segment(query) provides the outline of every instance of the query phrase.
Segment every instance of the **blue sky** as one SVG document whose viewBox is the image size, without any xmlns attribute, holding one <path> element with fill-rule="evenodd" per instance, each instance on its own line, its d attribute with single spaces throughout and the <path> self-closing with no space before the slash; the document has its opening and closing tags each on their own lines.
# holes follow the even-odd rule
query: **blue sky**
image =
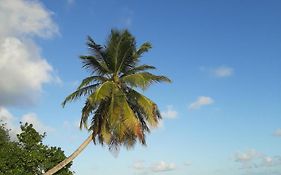
<svg viewBox="0 0 281 175">
<path fill-rule="evenodd" d="M 2 0 L 0 4 L 0 75 L 0 119 L 4 120 L 12 130 L 12 134 L 18 133 L 18 121 L 31 122 L 40 132 L 47 131 L 46 144 L 60 146 L 69 156 L 87 136 L 87 131 L 77 129 L 83 100 L 67 105 L 64 109 L 60 105 L 66 95 L 73 91 L 81 80 L 89 73 L 82 69 L 78 56 L 88 53 L 85 43 L 87 35 L 92 36 L 96 42 L 104 44 L 107 36 L 112 28 L 122 29 L 127 28 L 136 36 L 138 44 L 148 41 L 152 43 L 153 49 L 143 57 L 143 62 L 158 67 L 155 73 L 167 75 L 173 80 L 173 84 L 158 84 L 143 92 L 158 104 L 164 118 L 159 128 L 154 130 L 148 137 L 148 147 L 138 145 L 132 150 L 121 149 L 117 157 L 104 147 L 91 145 L 74 161 L 72 168 L 78 175 L 142 174 L 185 175 L 281 175 L 281 92 L 281 68 L 281 2 L 277 0 L 266 1 L 262 0 L 229 0 L 165 1 L 107 0 L 103 1 L 89 0 L 82 1 L 74 0 L 42 1 L 30 0 Z"/>
</svg>

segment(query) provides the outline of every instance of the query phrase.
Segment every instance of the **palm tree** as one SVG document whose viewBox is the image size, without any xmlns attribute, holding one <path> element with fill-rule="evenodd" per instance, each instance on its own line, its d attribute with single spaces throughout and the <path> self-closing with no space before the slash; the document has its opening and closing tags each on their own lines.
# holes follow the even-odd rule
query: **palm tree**
<svg viewBox="0 0 281 175">
<path fill-rule="evenodd" d="M 146 89 L 152 84 L 158 82 L 171 82 L 166 76 L 158 76 L 146 71 L 156 68 L 145 64 L 140 65 L 140 59 L 143 54 L 151 49 L 151 43 L 145 42 L 137 50 L 135 38 L 130 34 L 128 30 L 121 31 L 117 30 L 112 30 L 105 47 L 95 43 L 93 39 L 89 36 L 87 43 L 90 51 L 90 55 L 80 57 L 83 67 L 90 70 L 90 76 L 84 79 L 78 87 L 77 90 L 66 97 L 62 104 L 64 106 L 69 102 L 76 100 L 83 96 L 87 97 L 82 112 L 80 129 L 85 128 L 92 132 L 91 134 L 85 141 L 72 155 L 52 169 L 48 171 L 45 175 L 53 174 L 70 162 L 92 141 L 96 144 L 108 145 L 110 150 L 115 150 L 122 146 L 129 148 L 133 147 L 137 141 L 144 145 L 146 144 L 145 135 L 150 132 L 150 127 L 156 127 L 161 117 L 158 107 L 154 102 L 137 91 L 137 89 Z M 88 127 L 88 120 L 91 115 L 91 122 Z"/>
</svg>

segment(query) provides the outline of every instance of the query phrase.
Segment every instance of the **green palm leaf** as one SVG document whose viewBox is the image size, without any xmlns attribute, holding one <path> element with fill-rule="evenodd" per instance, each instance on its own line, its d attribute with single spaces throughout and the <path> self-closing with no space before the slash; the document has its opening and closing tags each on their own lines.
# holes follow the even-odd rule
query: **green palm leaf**
<svg viewBox="0 0 281 175">
<path fill-rule="evenodd" d="M 141 57 L 143 53 L 148 52 L 152 47 L 151 43 L 147 42 L 145 42 L 145 44 L 144 42 L 136 52 L 134 56 L 136 60 L 137 59 Z"/>
<path fill-rule="evenodd" d="M 92 76 L 85 78 L 78 87 L 77 89 L 79 90 L 80 89 L 86 86 L 87 86 L 91 83 L 92 83 L 96 81 L 98 83 L 102 83 L 108 80 L 108 79 L 102 76 Z"/>
<path fill-rule="evenodd" d="M 65 106 L 67 102 L 75 101 L 76 100 L 82 96 L 86 96 L 92 94 L 95 90 L 98 85 L 99 87 L 99 84 L 95 84 L 81 88 L 77 89 L 76 91 L 67 96 L 63 102 L 62 103 L 63 108 Z"/>
<path fill-rule="evenodd" d="M 151 100 L 138 92 L 130 88 L 128 96 L 131 100 L 133 102 L 139 107 L 138 112 L 143 114 L 141 115 L 144 116 L 146 121 L 147 121 L 150 126 L 155 127 L 157 126 L 158 122 L 158 120 L 162 117 L 155 111 L 159 109 L 158 108 L 156 104 Z"/>
<path fill-rule="evenodd" d="M 89 101 L 91 105 L 95 105 L 100 103 L 101 101 L 107 99 L 105 98 L 109 98 L 115 85 L 116 84 L 112 81 L 108 81 L 104 83 L 99 86 L 88 98 Z"/>
<path fill-rule="evenodd" d="M 127 75 L 133 74 L 138 72 L 152 69 L 157 69 L 153 66 L 152 66 L 144 64 L 145 65 L 138 66 L 126 71 L 126 73 L 125 73 L 120 77 L 123 77 Z"/>
<path fill-rule="evenodd" d="M 92 56 L 80 56 L 80 58 L 82 61 L 84 65 L 82 66 L 85 68 L 91 69 L 93 72 L 93 73 L 97 72 L 98 75 L 105 75 L 111 72 L 107 66 L 107 64 L 102 60 L 98 60 L 96 57 Z"/>
<path fill-rule="evenodd" d="M 145 89 L 153 83 L 162 82 L 171 82 L 171 80 L 164 76 L 157 76 L 147 72 L 139 72 L 141 73 L 130 74 L 125 76 L 121 78 L 121 81 L 125 82 L 127 84 L 132 87 L 139 87 L 143 89 Z"/>
</svg>

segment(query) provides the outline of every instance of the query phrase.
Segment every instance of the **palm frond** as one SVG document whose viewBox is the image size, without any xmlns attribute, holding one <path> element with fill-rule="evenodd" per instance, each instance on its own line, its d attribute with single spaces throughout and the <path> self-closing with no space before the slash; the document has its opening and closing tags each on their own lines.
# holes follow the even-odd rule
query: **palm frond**
<svg viewBox="0 0 281 175">
<path fill-rule="evenodd" d="M 118 31 L 112 30 L 111 33 L 108 38 L 106 50 L 105 49 L 106 58 L 108 61 L 109 69 L 113 72 L 115 72 L 117 60 L 116 56 L 117 54 L 115 53 L 119 51 L 118 50 L 117 48 L 120 46 L 118 46 L 120 43 L 120 37 L 121 33 Z"/>
<path fill-rule="evenodd" d="M 144 42 L 136 52 L 134 56 L 135 59 L 137 59 L 141 57 L 143 53 L 148 52 L 152 47 L 151 43 L 147 42 L 145 42 L 145 44 Z"/>
<path fill-rule="evenodd" d="M 110 97 L 112 92 L 112 89 L 116 86 L 114 82 L 112 81 L 106 81 L 106 82 L 102 84 L 88 97 L 89 101 L 92 105 L 95 105 L 99 103 L 103 100 L 105 100 L 105 99 Z"/>
<path fill-rule="evenodd" d="M 129 90 L 128 97 L 131 102 L 136 106 L 137 106 L 135 109 L 138 114 L 139 112 L 142 117 L 145 117 L 145 119 L 148 123 L 150 126 L 155 127 L 158 125 L 158 121 L 161 117 L 160 113 L 157 112 L 158 108 L 156 104 L 151 100 L 138 92 L 130 88 Z"/>
<path fill-rule="evenodd" d="M 93 140 L 96 145 L 96 139 L 98 136 L 99 140 L 101 139 L 99 138 L 103 136 L 100 136 L 101 132 L 101 129 L 105 122 L 107 122 L 106 117 L 107 119 L 108 113 L 108 109 L 110 102 L 109 100 L 103 100 L 98 106 L 95 112 L 94 113 L 94 117 L 93 115 L 91 125 L 89 129 L 89 130 L 93 131 L 93 136 L 94 140 Z M 102 142 L 99 143 L 103 144 Z"/>
<path fill-rule="evenodd" d="M 121 80 L 122 81 L 132 87 L 139 87 L 143 89 L 145 89 L 153 83 L 162 82 L 170 82 L 172 81 L 168 78 L 164 76 L 160 76 L 154 75 L 150 73 L 146 72 L 142 72 L 138 73 L 132 74 L 122 77 Z"/>
<path fill-rule="evenodd" d="M 130 106 L 139 120 L 142 126 L 143 132 L 144 134 L 145 132 L 149 133 L 150 131 L 149 125 L 152 125 L 148 123 L 150 122 L 147 122 L 147 114 L 142 107 L 138 106 L 140 105 L 136 102 L 136 98 L 132 96 L 128 95 L 127 94 L 128 100 L 128 102 Z"/>
<path fill-rule="evenodd" d="M 91 85 L 78 89 L 74 92 L 67 96 L 63 102 L 62 103 L 63 108 L 66 104 L 66 103 L 77 100 L 79 98 L 83 96 L 86 96 L 92 94 L 95 90 L 98 85 L 99 87 L 99 84 L 95 84 Z"/>
<path fill-rule="evenodd" d="M 102 49 L 104 48 L 100 45 L 95 43 L 95 42 L 89 35 L 87 38 L 87 44 L 90 50 L 91 52 L 92 50 L 92 53 L 96 56 L 98 60 L 100 60 L 104 59 L 104 54 Z"/>
<path fill-rule="evenodd" d="M 130 107 L 125 97 L 122 97 L 122 110 L 121 112 L 122 120 L 126 126 L 128 128 L 132 131 L 134 131 L 136 126 L 138 126 L 139 122 L 133 111 Z"/>
<path fill-rule="evenodd" d="M 156 67 L 144 64 L 145 65 L 139 65 L 141 66 L 134 67 L 129 70 L 128 70 L 120 77 L 123 77 L 127 75 L 133 74 L 138 72 L 147 70 L 156 69 Z"/>
<path fill-rule="evenodd" d="M 126 30 L 122 31 L 117 31 L 113 30 L 108 40 L 108 46 L 105 52 L 106 52 L 107 57 L 110 58 L 112 64 L 110 69 L 116 73 L 122 69 L 122 68 L 124 64 L 125 66 L 132 56 L 132 55 L 135 50 L 135 40 L 133 36 Z"/>
<path fill-rule="evenodd" d="M 88 99 L 87 99 L 83 108 L 82 109 L 82 114 L 80 122 L 80 129 L 82 129 L 83 125 L 86 129 L 88 128 L 87 125 L 88 118 L 91 113 L 95 110 L 95 107 L 91 105 Z"/>
<path fill-rule="evenodd" d="M 101 83 L 102 83 L 108 80 L 106 77 L 100 76 L 92 76 L 88 77 L 84 79 L 83 80 L 78 87 L 77 90 L 89 85 L 89 84 L 94 82 Z"/>
<path fill-rule="evenodd" d="M 136 67 L 138 64 L 140 60 L 139 59 L 142 55 L 143 53 L 148 51 L 151 47 L 151 44 L 149 42 L 145 42 L 145 43 L 141 45 L 139 49 L 136 49 L 136 43 L 134 38 L 134 43 L 131 47 L 132 49 L 130 53 L 131 53 L 125 60 L 123 63 L 122 68 L 120 69 L 122 73 L 125 73 L 130 70 Z"/>
<path fill-rule="evenodd" d="M 129 100 L 126 94 L 121 91 L 119 92 L 121 92 L 119 96 L 118 96 L 120 104 L 118 105 L 121 106 L 121 123 L 124 124 L 128 131 L 125 133 L 130 135 L 130 133 L 135 135 L 142 143 L 145 143 L 144 138 L 144 131 L 142 127 L 141 127 L 142 125 L 140 120 L 133 109 L 132 110 L 132 106 L 130 106 Z"/>
<path fill-rule="evenodd" d="M 82 61 L 84 65 L 83 64 L 83 68 L 88 68 L 88 69 L 90 68 L 93 72 L 94 74 L 95 72 L 100 75 L 105 75 L 111 72 L 107 66 L 107 64 L 102 60 L 98 60 L 96 57 L 92 56 L 80 56 L 80 58 Z"/>
</svg>

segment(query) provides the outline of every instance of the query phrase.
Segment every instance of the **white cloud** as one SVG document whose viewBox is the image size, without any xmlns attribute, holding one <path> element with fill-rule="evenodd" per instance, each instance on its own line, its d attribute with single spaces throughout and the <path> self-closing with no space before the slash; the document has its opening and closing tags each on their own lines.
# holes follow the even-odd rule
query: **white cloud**
<svg viewBox="0 0 281 175">
<path fill-rule="evenodd" d="M 245 151 L 247 152 L 239 152 L 235 154 L 235 161 L 238 162 L 249 162 L 257 158 L 259 158 L 263 155 L 262 154 L 253 149 L 249 150 Z"/>
<path fill-rule="evenodd" d="M 124 8 L 121 8 L 120 14 L 120 18 L 118 20 L 118 25 L 122 24 L 120 25 L 127 27 L 131 27 L 133 22 L 133 18 L 134 12 L 133 10 L 127 7 L 122 7 Z"/>
<path fill-rule="evenodd" d="M 220 66 L 215 68 L 211 68 L 203 66 L 200 66 L 199 69 L 200 71 L 209 73 L 211 75 L 215 77 L 222 78 L 229 77 L 233 75 L 234 73 L 234 69 L 228 66 Z"/>
<path fill-rule="evenodd" d="M 0 83 L 0 105 L 24 105 L 34 103 L 40 92 L 43 84 L 51 81 L 52 79 L 51 73 L 53 68 L 43 59 L 39 57 L 38 48 L 34 45 L 30 43 L 24 43 L 18 39 L 13 37 L 3 39 L 0 46 L 0 74 L 6 76 L 1 76 Z"/>
<path fill-rule="evenodd" d="M 277 129 L 274 133 L 274 136 L 279 137 L 281 137 L 281 129 Z"/>
<path fill-rule="evenodd" d="M 273 161 L 273 158 L 271 157 L 264 157 L 263 160 L 264 164 L 268 165 L 272 165 Z"/>
<path fill-rule="evenodd" d="M 172 171 L 176 169 L 176 165 L 173 163 L 168 163 L 164 161 L 160 161 L 156 163 L 150 165 L 146 165 L 145 162 L 140 160 L 133 163 L 132 167 L 136 172 L 138 174 L 151 174 L 148 172 L 153 172 L 155 173 L 168 171 Z"/>
<path fill-rule="evenodd" d="M 41 133 L 46 132 L 50 132 L 54 131 L 54 129 L 48 126 L 47 126 L 41 122 L 35 113 L 30 113 L 23 115 L 21 118 L 21 122 L 26 123 L 33 124 L 33 126 L 37 131 Z"/>
<path fill-rule="evenodd" d="M 232 75 L 233 75 L 234 71 L 234 69 L 230 67 L 225 66 L 222 66 L 218 67 L 212 70 L 211 71 L 212 74 L 217 77 L 222 77 L 220 78 L 224 77 L 228 77 Z"/>
<path fill-rule="evenodd" d="M 263 160 L 261 166 L 271 167 L 274 166 L 280 166 L 281 164 L 281 156 L 277 156 L 269 157 L 271 156 L 267 156 L 263 157 Z"/>
<path fill-rule="evenodd" d="M 20 132 L 20 128 L 18 127 L 16 127 L 15 121 L 16 119 L 6 108 L 0 107 L 0 122 L 2 122 L 6 124 L 6 128 L 11 130 L 10 131 L 9 133 L 11 138 L 11 139 L 15 140 L 16 139 L 16 135 Z"/>
<path fill-rule="evenodd" d="M 0 36 L 12 36 L 33 35 L 43 37 L 50 37 L 57 33 L 58 33 L 58 28 L 51 18 L 51 12 L 44 8 L 42 4 L 38 1 L 32 0 L 26 1 L 28 0 L 1 0 L 0 5 L 0 22 L 1 20 Z"/>
<path fill-rule="evenodd" d="M 179 113 L 175 110 L 174 109 L 172 105 L 170 105 L 165 108 L 167 109 L 162 112 L 161 111 L 161 115 L 163 118 L 172 119 L 176 118 L 178 114 Z"/>
<path fill-rule="evenodd" d="M 29 113 L 24 115 L 20 117 L 16 117 L 9 112 L 6 108 L 2 107 L 0 107 L 0 121 L 7 124 L 6 125 L 7 129 L 11 129 L 10 134 L 11 137 L 14 141 L 16 138 L 16 136 L 20 131 L 19 123 L 20 121 L 24 123 L 27 122 L 30 124 L 33 124 L 34 128 L 40 133 L 46 132 L 50 132 L 54 131 L 54 129 L 50 127 L 47 126 L 40 121 L 36 114 L 32 113 Z"/>
<path fill-rule="evenodd" d="M 244 168 L 253 168 L 268 167 L 277 166 L 281 165 L 281 156 L 269 156 L 257 151 L 253 149 L 243 152 L 239 152 L 235 154 L 234 159 L 236 162 L 241 163 L 243 169 Z"/>
<path fill-rule="evenodd" d="M 40 49 L 32 39 L 33 36 L 48 38 L 58 33 L 58 28 L 52 20 L 51 17 L 51 12 L 45 9 L 39 1 L 13 0 L 2 0 L 0 3 L 0 19 L 1 23 L 0 34 L 0 74 L 6 76 L 1 76 L 0 83 L 0 106 L 15 105 L 28 105 L 34 103 L 41 91 L 43 84 L 53 81 L 59 81 L 58 77 L 54 75 L 52 66 L 40 55 Z"/>
<path fill-rule="evenodd" d="M 6 108 L 0 107 L 0 121 L 4 121 L 8 123 L 6 124 L 11 123 L 12 123 L 12 122 L 14 118 L 12 115 Z"/>
<path fill-rule="evenodd" d="M 214 100 L 210 97 L 205 96 L 202 96 L 198 97 L 196 101 L 190 104 L 188 107 L 189 110 L 193 110 L 201 108 L 203 106 L 210 105 L 214 103 Z"/>
<path fill-rule="evenodd" d="M 151 170 L 154 172 L 158 172 L 171 171 L 176 169 L 176 165 L 173 163 L 168 163 L 164 161 L 161 161 L 151 166 Z"/>
</svg>

